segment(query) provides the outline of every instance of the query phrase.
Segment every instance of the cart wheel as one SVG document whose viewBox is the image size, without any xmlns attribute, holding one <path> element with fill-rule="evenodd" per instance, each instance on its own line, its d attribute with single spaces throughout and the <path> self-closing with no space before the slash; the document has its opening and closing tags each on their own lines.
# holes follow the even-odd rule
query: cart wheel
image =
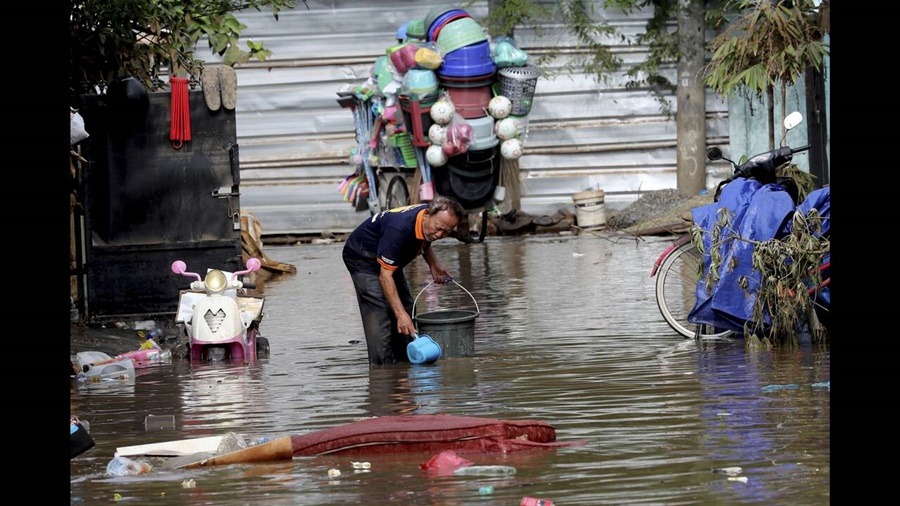
<svg viewBox="0 0 900 506">
<path fill-rule="evenodd" d="M 409 203 L 409 193 L 405 178 L 405 177 L 398 175 L 392 178 L 388 186 L 385 198 L 385 204 L 387 209 L 392 209 L 398 207 L 407 206 Z"/>
</svg>

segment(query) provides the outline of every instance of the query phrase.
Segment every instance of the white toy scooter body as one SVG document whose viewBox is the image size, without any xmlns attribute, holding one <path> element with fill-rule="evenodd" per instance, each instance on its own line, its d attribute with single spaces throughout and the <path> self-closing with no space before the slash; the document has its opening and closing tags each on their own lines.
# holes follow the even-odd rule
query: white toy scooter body
<svg viewBox="0 0 900 506">
<path fill-rule="evenodd" d="M 237 277 L 258 270 L 262 264 L 257 258 L 250 258 L 247 263 L 247 270 L 229 273 L 216 269 L 209 270 L 202 281 L 198 273 L 186 272 L 186 265 L 180 260 L 172 263 L 172 272 L 198 279 L 191 283 L 190 290 L 182 291 L 175 323 L 184 323 L 188 328 L 190 357 L 191 361 L 201 361 L 229 359 L 234 362 L 254 362 L 258 357 L 260 347 L 268 352 L 268 339 L 258 336 L 258 326 L 262 316 L 263 298 L 237 294 L 245 285 Z"/>
</svg>

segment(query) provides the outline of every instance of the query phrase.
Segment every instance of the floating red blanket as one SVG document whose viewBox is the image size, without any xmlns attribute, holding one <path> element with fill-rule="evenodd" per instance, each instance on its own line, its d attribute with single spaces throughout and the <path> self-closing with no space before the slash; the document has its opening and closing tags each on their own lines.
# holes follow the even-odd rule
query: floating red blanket
<svg viewBox="0 0 900 506">
<path fill-rule="evenodd" d="M 412 452 L 439 452 L 445 450 L 495 452 L 504 452 L 544 447 L 562 447 L 585 444 L 581 441 L 566 443 L 556 442 L 556 430 L 546 422 L 530 420 L 504 420 L 489 418 L 436 414 L 438 415 L 402 415 L 371 418 L 332 428 L 290 437 L 294 457 L 329 454 L 399 453 Z"/>
<path fill-rule="evenodd" d="M 301 435 L 280 437 L 268 442 L 221 455 L 212 456 L 177 464 L 174 468 L 193 468 L 229 464 L 289 460 L 294 457 L 333 454 L 381 454 L 419 452 L 437 453 L 449 450 L 464 452 L 507 452 L 539 448 L 552 448 L 584 445 L 586 441 L 556 442 L 556 430 L 545 422 L 529 420 L 504 420 L 489 418 L 448 415 L 399 415 L 373 418 Z M 442 459 L 436 467 L 450 468 L 464 464 L 463 460 L 446 462 Z"/>
</svg>

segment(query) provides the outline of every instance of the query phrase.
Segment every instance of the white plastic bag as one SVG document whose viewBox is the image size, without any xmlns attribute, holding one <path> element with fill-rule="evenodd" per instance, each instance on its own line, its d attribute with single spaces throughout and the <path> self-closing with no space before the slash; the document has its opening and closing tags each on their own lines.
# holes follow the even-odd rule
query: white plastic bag
<svg viewBox="0 0 900 506">
<path fill-rule="evenodd" d="M 87 139 L 89 136 L 88 132 L 85 130 L 84 121 L 81 115 L 74 109 L 70 108 L 71 117 L 70 122 L 70 146 L 72 146 L 83 140 Z"/>
</svg>

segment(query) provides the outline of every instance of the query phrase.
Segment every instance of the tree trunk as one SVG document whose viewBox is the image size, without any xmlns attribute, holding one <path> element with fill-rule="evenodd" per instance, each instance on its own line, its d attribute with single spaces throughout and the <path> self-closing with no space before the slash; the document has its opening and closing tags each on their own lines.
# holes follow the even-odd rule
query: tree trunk
<svg viewBox="0 0 900 506">
<path fill-rule="evenodd" d="M 830 175 L 827 152 L 828 140 L 824 79 L 823 74 L 811 66 L 806 73 L 806 115 L 809 120 L 807 128 L 809 143 L 812 147 L 809 152 L 809 162 L 810 172 L 816 179 L 816 186 L 820 187 L 830 184 Z"/>
<path fill-rule="evenodd" d="M 677 190 L 687 195 L 695 195 L 706 188 L 706 172 L 705 149 L 706 140 L 705 107 L 705 86 L 701 77 L 705 54 L 705 48 L 702 0 L 680 0 L 677 15 L 680 54 L 676 87 L 677 105 L 676 121 L 677 125 Z"/>
</svg>

